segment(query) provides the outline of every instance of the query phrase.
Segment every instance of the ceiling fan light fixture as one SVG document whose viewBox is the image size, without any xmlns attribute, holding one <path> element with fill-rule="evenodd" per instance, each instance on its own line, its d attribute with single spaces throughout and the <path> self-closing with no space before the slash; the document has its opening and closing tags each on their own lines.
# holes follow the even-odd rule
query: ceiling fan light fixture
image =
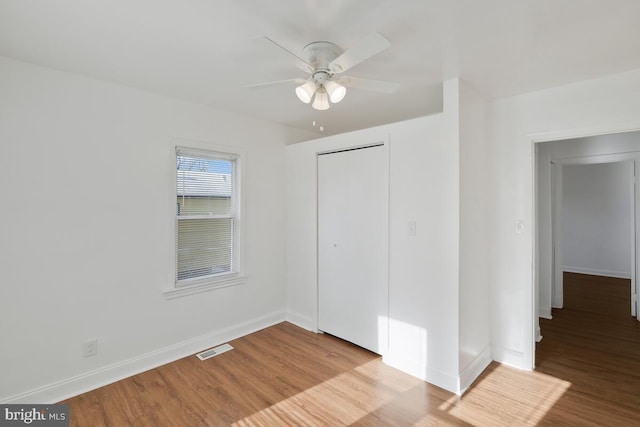
<svg viewBox="0 0 640 427">
<path fill-rule="evenodd" d="M 325 110 L 330 108 L 332 103 L 340 103 L 344 98 L 347 91 L 345 86 L 361 89 L 366 89 L 386 93 L 392 93 L 398 87 L 397 83 L 345 76 L 341 74 L 389 47 L 390 41 L 376 31 L 364 39 L 358 44 L 345 51 L 334 43 L 323 41 L 312 42 L 304 46 L 301 57 L 266 36 L 262 38 L 290 55 L 291 59 L 295 59 L 296 66 L 309 75 L 306 79 L 296 78 L 246 86 L 250 88 L 266 88 L 296 82 L 295 92 L 300 101 L 310 105 L 317 110 Z"/>
<path fill-rule="evenodd" d="M 339 84 L 334 81 L 330 80 L 324 85 L 328 94 L 329 98 L 332 103 L 338 103 L 345 97 L 346 93 L 346 87 Z"/>
<path fill-rule="evenodd" d="M 322 86 L 316 91 L 316 95 L 312 105 L 313 108 L 317 110 L 326 110 L 330 108 L 329 97 L 326 91 Z"/>
<path fill-rule="evenodd" d="M 309 80 L 297 87 L 296 87 L 295 91 L 298 98 L 304 103 L 310 103 L 316 90 L 316 86 L 315 81 Z"/>
</svg>

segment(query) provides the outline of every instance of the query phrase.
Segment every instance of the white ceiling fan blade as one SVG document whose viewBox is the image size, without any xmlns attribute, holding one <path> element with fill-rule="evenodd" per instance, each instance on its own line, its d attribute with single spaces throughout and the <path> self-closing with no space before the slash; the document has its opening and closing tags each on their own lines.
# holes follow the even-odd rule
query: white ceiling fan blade
<svg viewBox="0 0 640 427">
<path fill-rule="evenodd" d="M 341 76 L 333 80 L 347 87 L 367 90 L 385 93 L 392 93 L 396 91 L 399 86 L 399 83 L 355 77 L 347 76 Z"/>
<path fill-rule="evenodd" d="M 295 66 L 299 68 L 307 73 L 312 74 L 314 71 L 314 67 L 303 59 L 298 56 L 283 46 L 266 36 L 261 38 L 262 41 L 268 42 L 272 45 L 278 47 L 283 51 L 289 54 L 295 61 Z"/>
<path fill-rule="evenodd" d="M 300 84 L 304 83 L 307 79 L 299 78 L 289 79 L 269 82 L 256 84 L 246 85 L 245 87 L 249 89 L 261 89 L 275 87 L 288 85 L 289 86 L 293 84 Z"/>
<path fill-rule="evenodd" d="M 368 36 L 357 45 L 341 54 L 338 58 L 329 63 L 329 67 L 332 72 L 337 73 L 343 72 L 347 70 L 387 48 L 390 44 L 389 40 L 380 34 L 374 32 Z"/>
</svg>

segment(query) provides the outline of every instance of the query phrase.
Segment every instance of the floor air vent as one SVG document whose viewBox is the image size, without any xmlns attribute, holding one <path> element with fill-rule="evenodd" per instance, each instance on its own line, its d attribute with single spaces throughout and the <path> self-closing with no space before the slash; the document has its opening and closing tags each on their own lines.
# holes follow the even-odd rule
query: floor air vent
<svg viewBox="0 0 640 427">
<path fill-rule="evenodd" d="M 233 349 L 234 348 L 230 345 L 228 344 L 224 344 L 217 347 L 203 351 L 203 352 L 196 354 L 197 357 L 201 360 L 205 360 L 213 357 L 225 352 Z"/>
</svg>

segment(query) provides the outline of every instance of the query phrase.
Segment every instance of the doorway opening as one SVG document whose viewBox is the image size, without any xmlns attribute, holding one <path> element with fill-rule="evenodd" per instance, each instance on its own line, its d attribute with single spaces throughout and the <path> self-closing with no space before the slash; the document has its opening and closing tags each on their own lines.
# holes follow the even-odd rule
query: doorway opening
<svg viewBox="0 0 640 427">
<path fill-rule="evenodd" d="M 551 241 L 552 249 L 546 260 L 541 259 L 540 266 L 548 264 L 550 255 L 551 276 L 539 286 L 539 315 L 550 319 L 552 307 L 558 309 L 564 307 L 564 273 L 573 273 L 627 279 L 630 300 L 627 307 L 631 316 L 637 317 L 636 296 L 636 205 L 635 182 L 637 155 L 633 153 L 611 154 L 560 158 L 542 147 L 540 152 L 550 156 L 550 190 L 547 196 L 541 187 L 540 196 L 549 199 Z M 542 225 L 538 233 L 550 233 Z M 579 147 L 572 147 L 574 153 L 581 151 Z"/>
<path fill-rule="evenodd" d="M 540 143 L 534 144 L 536 179 L 535 205 L 536 213 L 536 244 L 535 251 L 536 279 L 534 288 L 535 296 L 535 335 L 538 342 L 544 338 L 546 329 L 552 331 L 550 320 L 558 315 L 563 307 L 575 309 L 576 300 L 584 310 L 585 298 L 594 298 L 586 304 L 601 304 L 604 311 L 611 309 L 602 293 L 605 288 L 599 287 L 606 283 L 610 285 L 606 292 L 616 293 L 615 289 L 625 289 L 624 302 L 626 319 L 633 317 L 640 319 L 640 314 L 637 309 L 638 225 L 639 202 L 637 180 L 640 152 L 640 131 Z M 591 296 L 576 298 L 576 293 L 588 288 Z M 572 299 L 568 307 L 565 300 L 570 294 Z M 538 356 L 534 350 L 534 368 L 539 365 L 535 360 Z"/>
</svg>

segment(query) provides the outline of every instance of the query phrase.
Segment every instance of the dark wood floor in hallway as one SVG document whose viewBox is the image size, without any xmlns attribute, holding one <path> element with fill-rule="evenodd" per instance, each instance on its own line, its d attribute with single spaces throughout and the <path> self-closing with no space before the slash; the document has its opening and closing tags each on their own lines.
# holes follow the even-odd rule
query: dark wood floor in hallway
<svg viewBox="0 0 640 427">
<path fill-rule="evenodd" d="M 331 336 L 312 333 L 285 322 L 230 342 L 235 349 L 205 361 L 191 356 L 68 400 L 72 426 L 361 426 L 468 425 L 487 426 L 563 425 L 577 426 L 590 425 L 624 426 L 640 425 L 640 323 L 616 311 L 612 305 L 623 305 L 616 292 L 603 287 L 588 276 L 567 279 L 565 289 L 566 309 L 554 311 L 554 320 L 542 322 L 544 338 L 538 347 L 538 369 L 534 372 L 521 371 L 493 362 L 462 398 L 400 372 L 382 363 L 379 356 Z"/>
<path fill-rule="evenodd" d="M 536 359 L 536 371 L 566 381 L 572 385 L 556 405 L 555 409 L 576 414 L 576 425 L 582 422 L 597 425 L 640 425 L 640 323 L 631 316 L 630 280 L 564 272 L 564 309 L 553 309 L 553 320 L 540 319 L 543 339 L 537 346 Z"/>
</svg>

